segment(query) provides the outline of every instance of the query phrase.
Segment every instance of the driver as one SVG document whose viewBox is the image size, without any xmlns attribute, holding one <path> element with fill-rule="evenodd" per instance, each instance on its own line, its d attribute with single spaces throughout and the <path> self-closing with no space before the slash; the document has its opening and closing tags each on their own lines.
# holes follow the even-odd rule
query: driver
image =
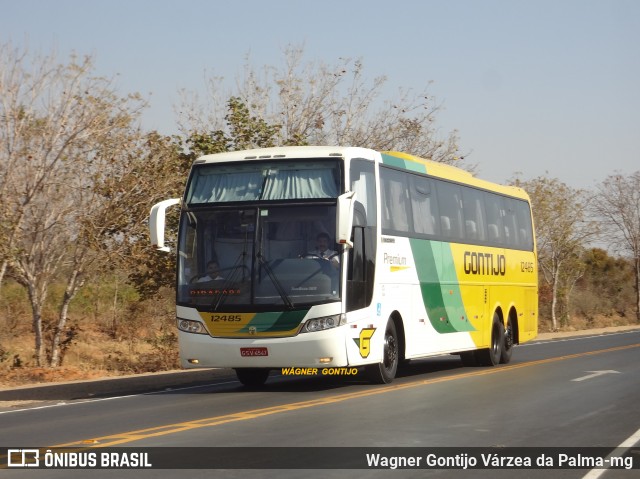
<svg viewBox="0 0 640 479">
<path fill-rule="evenodd" d="M 196 282 L 196 283 L 212 281 L 226 279 L 219 274 L 220 268 L 218 262 L 214 260 L 212 260 L 207 263 L 206 268 L 206 272 L 203 276 L 198 276 L 192 279 L 192 283 Z"/>
<path fill-rule="evenodd" d="M 316 245 L 315 249 L 309 252 L 308 255 L 321 258 L 330 262 L 333 267 L 337 269 L 339 266 L 339 257 L 337 252 L 333 250 L 329 249 L 330 237 L 327 233 L 322 232 L 317 235 L 316 240 Z"/>
</svg>

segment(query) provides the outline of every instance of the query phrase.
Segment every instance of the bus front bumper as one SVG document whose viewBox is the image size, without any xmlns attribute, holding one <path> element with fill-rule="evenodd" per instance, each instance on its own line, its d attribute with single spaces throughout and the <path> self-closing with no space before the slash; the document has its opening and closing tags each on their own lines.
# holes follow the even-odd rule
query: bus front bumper
<svg viewBox="0 0 640 479">
<path fill-rule="evenodd" d="M 239 339 L 223 338 L 214 338 L 210 336 L 179 331 L 180 356 L 183 368 L 276 368 L 299 367 L 343 367 L 348 365 L 343 328 L 335 328 L 330 330 L 299 334 L 295 337 L 277 338 L 243 338 Z"/>
</svg>

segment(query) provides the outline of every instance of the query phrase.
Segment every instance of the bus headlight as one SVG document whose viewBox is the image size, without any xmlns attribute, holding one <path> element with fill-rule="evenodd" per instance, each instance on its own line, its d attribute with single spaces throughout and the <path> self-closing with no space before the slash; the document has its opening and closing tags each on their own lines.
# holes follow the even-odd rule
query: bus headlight
<svg viewBox="0 0 640 479">
<path fill-rule="evenodd" d="M 302 332 L 313 332 L 325 330 L 335 328 L 342 325 L 346 324 L 346 314 L 339 314 L 335 315 L 312 319 L 307 321 L 303 327 Z"/>
<path fill-rule="evenodd" d="M 179 330 L 190 333 L 199 334 L 208 334 L 204 326 L 201 322 L 177 318 L 177 325 Z"/>
</svg>

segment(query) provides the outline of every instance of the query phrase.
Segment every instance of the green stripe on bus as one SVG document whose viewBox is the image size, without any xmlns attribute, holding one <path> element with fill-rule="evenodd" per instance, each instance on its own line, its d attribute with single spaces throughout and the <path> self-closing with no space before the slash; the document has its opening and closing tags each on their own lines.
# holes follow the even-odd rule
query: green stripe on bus
<svg viewBox="0 0 640 479">
<path fill-rule="evenodd" d="M 249 332 L 249 327 L 255 327 L 258 333 L 263 332 L 270 332 L 289 331 L 296 328 L 301 322 L 307 313 L 308 309 L 303 310 L 282 312 L 268 312 L 256 313 L 255 317 L 240 332 Z"/>
<path fill-rule="evenodd" d="M 422 295 L 429 319 L 434 329 L 440 333 L 445 333 L 476 330 L 465 318 L 467 317 L 457 279 L 450 247 L 447 243 L 416 239 L 410 239 L 410 243 L 415 262 Z"/>
<path fill-rule="evenodd" d="M 427 173 L 426 166 L 420 163 L 415 162 L 406 160 L 402 158 L 397 157 L 386 154 L 382 154 L 383 164 L 399 168 L 424 174 Z"/>
</svg>

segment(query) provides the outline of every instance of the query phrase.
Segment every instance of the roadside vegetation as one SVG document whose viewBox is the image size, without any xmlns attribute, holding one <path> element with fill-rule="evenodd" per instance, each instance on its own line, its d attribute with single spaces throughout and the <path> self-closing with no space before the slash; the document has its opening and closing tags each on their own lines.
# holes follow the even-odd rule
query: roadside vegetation
<svg viewBox="0 0 640 479">
<path fill-rule="evenodd" d="M 248 61 L 233 91 L 226 91 L 220 78 L 211 77 L 205 99 L 183 91 L 178 130 L 171 137 L 142 129 L 139 118 L 147 103 L 138 93 L 120 93 L 110 79 L 96 76 L 92 57 L 71 57 L 61 61 L 53 55 L 35 55 L 5 43 L 0 50 L 0 384 L 157 371 L 178 368 L 173 299 L 173 259 L 149 248 L 146 219 L 151 205 L 162 199 L 179 196 L 192 161 L 202 154 L 281 145 L 336 144 L 404 151 L 473 171 L 477 169 L 459 150 L 456 130 L 443 136 L 435 123 L 440 106 L 428 91 L 400 90 L 394 98 L 383 98 L 384 77 L 368 78 L 361 60 L 343 59 L 332 65 L 304 61 L 303 50 L 292 47 L 285 49 L 283 67 L 266 66 L 258 71 Z M 513 183 L 526 189 L 532 197 L 539 249 L 541 331 L 640 323 L 640 171 L 624 178 L 612 171 L 594 191 L 577 191 L 549 175 L 532 179 L 514 178 Z"/>
</svg>

